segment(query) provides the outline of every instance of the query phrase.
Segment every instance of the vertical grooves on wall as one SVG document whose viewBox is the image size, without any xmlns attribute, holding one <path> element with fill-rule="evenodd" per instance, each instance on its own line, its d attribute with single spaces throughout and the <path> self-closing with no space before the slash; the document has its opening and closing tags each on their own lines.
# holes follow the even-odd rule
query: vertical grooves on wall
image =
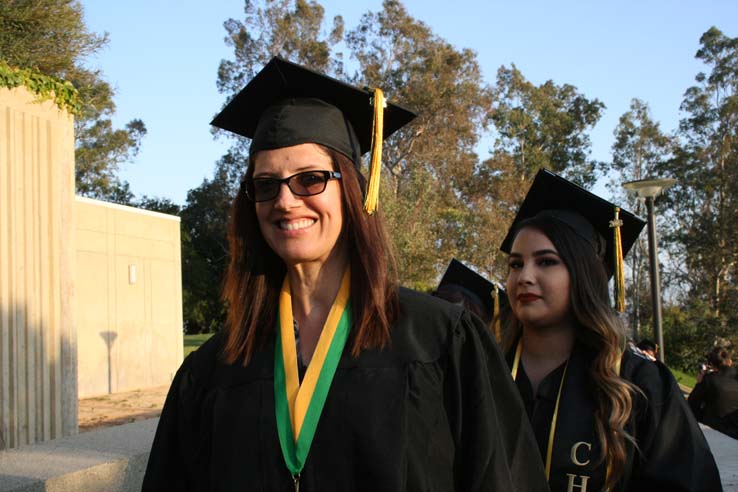
<svg viewBox="0 0 738 492">
<path fill-rule="evenodd" d="M 10 216 L 11 212 L 10 199 L 11 193 L 10 166 L 11 148 L 9 135 L 10 125 L 10 109 L 0 110 L 0 450 L 9 446 L 8 440 L 10 435 L 9 406 L 10 399 L 9 392 L 10 371 L 9 356 L 9 333 L 12 327 L 10 321 L 10 280 L 12 275 L 10 269 Z"/>
<path fill-rule="evenodd" d="M 73 295 L 73 265 L 69 263 L 72 244 L 62 244 L 72 237 L 72 210 L 74 190 L 73 120 L 49 101 L 40 103 L 22 87 L 12 90 L 0 89 L 0 447 L 16 447 L 76 432 L 76 337 L 70 307 Z"/>
</svg>

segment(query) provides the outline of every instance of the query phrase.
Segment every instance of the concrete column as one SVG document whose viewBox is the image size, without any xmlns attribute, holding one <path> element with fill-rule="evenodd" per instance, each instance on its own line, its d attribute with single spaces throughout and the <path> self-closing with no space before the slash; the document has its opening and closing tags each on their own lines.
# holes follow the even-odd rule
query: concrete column
<svg viewBox="0 0 738 492">
<path fill-rule="evenodd" d="M 77 392 L 76 331 L 74 319 L 74 142 L 72 117 L 50 101 L 41 102 L 24 88 L 8 89 L 0 87 L 0 448 L 11 448 L 77 433 Z"/>
</svg>

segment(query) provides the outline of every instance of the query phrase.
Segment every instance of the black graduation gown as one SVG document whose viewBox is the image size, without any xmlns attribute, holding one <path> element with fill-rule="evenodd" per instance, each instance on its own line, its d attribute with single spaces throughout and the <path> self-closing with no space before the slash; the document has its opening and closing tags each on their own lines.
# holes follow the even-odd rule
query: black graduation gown
<svg viewBox="0 0 738 492">
<path fill-rule="evenodd" d="M 621 376 L 644 392 L 634 395 L 634 408 L 628 429 L 637 442 L 638 450 L 629 445 L 625 474 L 614 490 L 620 491 L 639 492 L 668 491 L 672 492 L 693 491 L 709 492 L 722 490 L 719 474 L 714 460 L 703 434 L 691 413 L 670 371 L 662 363 L 655 363 L 626 351 L 621 360 Z M 555 434 L 549 483 L 552 492 L 597 492 L 603 490 L 606 471 L 606 466 L 599 460 L 601 446 L 596 437 L 592 385 L 588 373 L 592 360 L 583 348 L 576 346 L 570 358 L 563 387 Z M 541 455 L 545 459 L 556 398 L 564 369 L 564 363 L 540 382 L 537 395 L 533 395 L 531 384 L 521 362 L 516 380 L 535 434 Z M 512 366 L 514 351 L 507 355 L 508 364 Z"/>
<path fill-rule="evenodd" d="M 393 327 L 390 348 L 364 351 L 355 359 L 350 354 L 350 336 L 332 383 L 300 481 L 300 492 L 361 491 L 547 491 L 547 486 L 539 455 L 519 397 L 501 353 L 486 327 L 462 308 L 429 296 L 402 289 L 400 295 L 402 316 Z M 294 491 L 293 481 L 282 458 L 275 418 L 273 381 L 274 347 L 272 342 L 255 352 L 249 365 L 223 365 L 218 358 L 222 337 L 217 334 L 184 361 L 173 382 L 161 416 L 144 479 L 143 490 Z"/>
<path fill-rule="evenodd" d="M 714 373 L 705 375 L 702 381 L 695 386 L 689 397 L 688 402 L 697 420 L 733 438 L 738 439 L 738 372 L 735 367 L 726 367 Z"/>
</svg>

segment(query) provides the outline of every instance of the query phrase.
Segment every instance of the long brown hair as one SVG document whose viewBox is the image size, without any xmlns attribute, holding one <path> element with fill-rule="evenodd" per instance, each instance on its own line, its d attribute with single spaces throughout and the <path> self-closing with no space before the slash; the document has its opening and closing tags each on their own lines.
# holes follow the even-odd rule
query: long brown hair
<svg viewBox="0 0 738 492">
<path fill-rule="evenodd" d="M 605 490 L 611 489 L 624 474 L 627 456 L 626 441 L 635 445 L 634 439 L 625 429 L 633 409 L 633 386 L 621 378 L 616 371 L 625 341 L 624 327 L 611 306 L 608 288 L 608 279 L 603 262 L 591 245 L 574 233 L 572 229 L 564 223 L 548 218 L 534 217 L 521 222 L 516 229 L 516 234 L 525 227 L 531 227 L 540 231 L 553 243 L 570 275 L 570 288 L 571 310 L 577 325 L 575 332 L 576 341 L 595 357 L 588 375 L 593 382 L 595 401 L 595 425 L 598 438 L 602 445 L 601 462 L 606 461 L 610 465 L 611 473 L 606 479 Z M 522 325 L 509 313 L 506 317 L 503 338 L 503 346 L 506 352 L 511 350 L 522 333 Z"/>
<path fill-rule="evenodd" d="M 254 162 L 252 158 L 231 209 L 228 235 L 230 259 L 226 272 L 222 297 L 227 303 L 226 340 L 222 356 L 227 364 L 242 358 L 246 365 L 255 349 L 264 344 L 275 331 L 279 294 L 286 271 L 285 265 L 264 240 L 258 222 L 254 204 L 245 194 L 246 183 L 254 174 Z M 363 211 L 363 197 L 364 179 L 348 157 L 329 148 L 318 146 L 331 157 L 335 169 L 342 174 L 341 185 L 344 213 L 342 238 L 348 246 L 351 275 L 351 294 L 353 346 L 352 353 L 356 357 L 362 349 L 381 347 L 390 341 L 390 327 L 399 314 L 399 302 L 394 257 L 379 211 L 370 217 Z"/>
</svg>

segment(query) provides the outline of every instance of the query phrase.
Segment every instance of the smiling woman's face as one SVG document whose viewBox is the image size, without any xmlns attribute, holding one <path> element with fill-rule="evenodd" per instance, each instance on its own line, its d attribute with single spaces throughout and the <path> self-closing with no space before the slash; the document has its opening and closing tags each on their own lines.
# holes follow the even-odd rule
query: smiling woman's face
<svg viewBox="0 0 738 492">
<path fill-rule="evenodd" d="M 557 250 L 548 237 L 536 228 L 524 226 L 515 237 L 508 261 L 507 291 L 514 316 L 526 327 L 535 328 L 543 328 L 567 322 L 570 318 L 570 275 Z"/>
<path fill-rule="evenodd" d="M 311 196 L 298 196 L 293 194 L 286 184 L 282 184 L 277 197 L 272 200 L 255 203 L 256 214 L 263 237 L 271 248 L 288 266 L 312 262 L 325 263 L 338 244 L 343 225 L 343 207 L 339 180 L 328 180 L 325 192 Z M 317 145 L 310 143 L 270 150 L 259 151 L 255 156 L 253 178 L 284 178 L 304 171 L 319 170 L 334 170 L 332 159 Z"/>
</svg>

